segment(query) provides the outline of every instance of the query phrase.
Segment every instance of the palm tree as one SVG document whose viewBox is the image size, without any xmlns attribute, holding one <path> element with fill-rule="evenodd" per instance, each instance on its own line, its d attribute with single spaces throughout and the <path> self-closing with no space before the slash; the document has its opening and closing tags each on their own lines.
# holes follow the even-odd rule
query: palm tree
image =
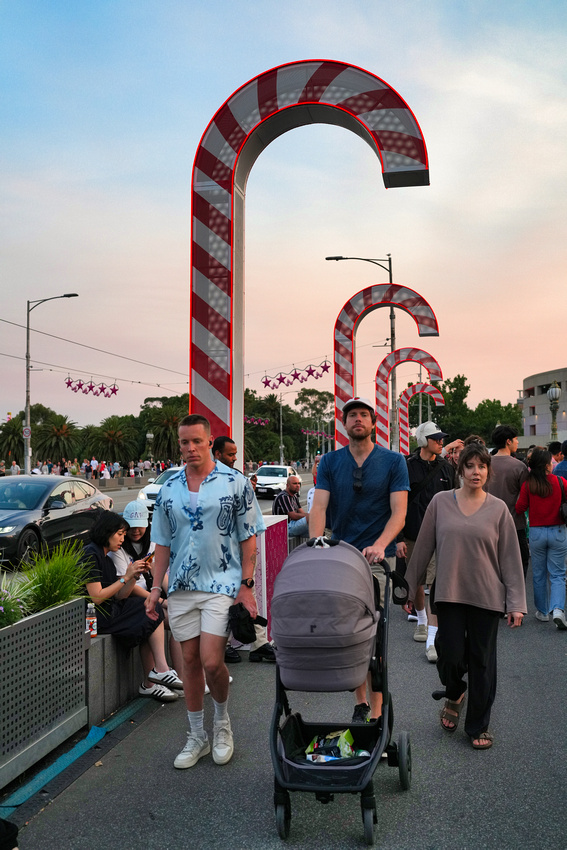
<svg viewBox="0 0 567 850">
<path fill-rule="evenodd" d="M 24 456 L 24 441 L 22 432 L 24 421 L 22 416 L 18 414 L 8 421 L 0 425 L 0 457 L 6 461 L 6 467 L 10 466 L 14 459 L 19 466 L 23 466 Z"/>
<path fill-rule="evenodd" d="M 44 459 L 49 458 L 56 460 L 73 457 L 77 450 L 80 440 L 80 432 L 76 424 L 68 419 L 66 415 L 54 414 L 49 420 L 37 429 L 37 435 L 33 441 L 35 455 Z"/>
<path fill-rule="evenodd" d="M 147 426 L 153 434 L 153 453 L 154 457 L 165 460 L 169 459 L 174 460 L 179 459 L 178 432 L 179 423 L 186 414 L 186 409 L 174 400 L 159 408 L 149 409 L 147 416 Z"/>
<path fill-rule="evenodd" d="M 101 458 L 108 462 L 119 461 L 123 462 L 136 459 L 138 444 L 138 436 L 134 427 L 131 422 L 125 421 L 123 417 L 115 416 L 110 416 L 102 422 L 95 432 L 93 442 L 94 446 L 93 450 L 96 456 Z"/>
</svg>

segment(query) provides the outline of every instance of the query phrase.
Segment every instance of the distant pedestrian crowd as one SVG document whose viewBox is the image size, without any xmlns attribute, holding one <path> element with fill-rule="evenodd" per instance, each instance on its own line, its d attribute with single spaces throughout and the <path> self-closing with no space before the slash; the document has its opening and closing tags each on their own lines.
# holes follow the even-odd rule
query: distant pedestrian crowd
<svg viewBox="0 0 567 850">
<path fill-rule="evenodd" d="M 147 477 L 151 475 L 157 476 L 166 469 L 178 465 L 169 459 L 165 461 L 149 459 L 136 461 L 118 462 L 99 461 L 94 455 L 90 460 L 86 457 L 81 463 L 76 457 L 72 460 L 64 458 L 58 461 L 53 461 L 49 459 L 43 461 L 37 460 L 31 470 L 31 474 L 52 475 L 82 476 L 89 479 L 106 479 L 118 477 Z M 23 470 L 15 460 L 7 467 L 4 461 L 0 461 L 0 476 L 23 474 Z"/>
</svg>

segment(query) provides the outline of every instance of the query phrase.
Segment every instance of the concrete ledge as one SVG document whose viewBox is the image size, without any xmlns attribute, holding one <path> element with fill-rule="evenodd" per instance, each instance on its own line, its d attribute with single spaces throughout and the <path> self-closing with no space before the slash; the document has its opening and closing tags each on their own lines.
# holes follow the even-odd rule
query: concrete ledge
<svg viewBox="0 0 567 850">
<path fill-rule="evenodd" d="M 86 656 L 86 695 L 88 711 L 88 726 L 96 725 L 130 700 L 138 696 L 138 688 L 143 679 L 143 671 L 138 647 L 130 650 L 125 649 L 110 635 L 100 635 L 90 639 Z"/>
</svg>

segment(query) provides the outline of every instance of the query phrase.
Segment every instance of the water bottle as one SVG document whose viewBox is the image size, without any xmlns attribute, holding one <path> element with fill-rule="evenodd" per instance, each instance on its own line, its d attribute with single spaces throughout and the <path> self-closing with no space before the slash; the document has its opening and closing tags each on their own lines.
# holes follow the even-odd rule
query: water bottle
<svg viewBox="0 0 567 850">
<path fill-rule="evenodd" d="M 97 619 L 95 607 L 94 603 L 87 603 L 86 624 L 86 631 L 89 632 L 91 637 L 97 636 Z"/>
</svg>

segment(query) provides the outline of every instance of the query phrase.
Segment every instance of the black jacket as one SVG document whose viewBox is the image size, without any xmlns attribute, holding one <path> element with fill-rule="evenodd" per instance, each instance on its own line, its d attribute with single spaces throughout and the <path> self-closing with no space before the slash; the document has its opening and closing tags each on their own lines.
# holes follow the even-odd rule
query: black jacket
<svg viewBox="0 0 567 850">
<path fill-rule="evenodd" d="M 427 507 L 436 493 L 453 489 L 455 482 L 455 472 L 453 466 L 447 461 L 439 456 L 430 462 L 422 460 L 419 449 L 407 458 L 407 463 L 410 486 L 410 492 L 408 496 L 408 506 L 405 525 L 402 533 L 398 539 L 403 540 L 407 539 L 416 541 Z M 424 487 L 418 488 L 424 479 L 428 477 L 434 468 L 435 472 L 431 476 Z"/>
</svg>

